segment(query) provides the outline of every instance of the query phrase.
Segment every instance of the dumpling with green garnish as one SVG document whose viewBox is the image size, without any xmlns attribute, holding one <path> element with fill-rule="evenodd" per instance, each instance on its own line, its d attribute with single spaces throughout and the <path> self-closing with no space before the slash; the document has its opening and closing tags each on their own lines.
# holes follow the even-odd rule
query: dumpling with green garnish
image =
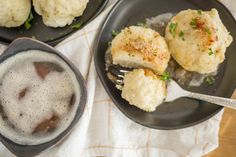
<svg viewBox="0 0 236 157">
<path fill-rule="evenodd" d="M 189 71 L 197 72 L 203 74 L 211 73 L 217 71 L 218 65 L 224 61 L 225 57 L 226 48 L 230 45 L 233 39 L 224 25 L 221 20 L 217 10 L 213 9 L 210 11 L 192 10 L 190 9 L 179 12 L 176 16 L 174 16 L 166 27 L 166 40 L 168 44 L 172 57 L 185 69 Z"/>
</svg>

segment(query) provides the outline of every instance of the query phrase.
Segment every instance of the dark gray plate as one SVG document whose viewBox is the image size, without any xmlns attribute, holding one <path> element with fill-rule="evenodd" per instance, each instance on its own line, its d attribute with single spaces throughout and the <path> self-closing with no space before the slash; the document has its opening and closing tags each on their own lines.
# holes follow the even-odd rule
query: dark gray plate
<svg viewBox="0 0 236 157">
<path fill-rule="evenodd" d="M 90 0 L 84 13 L 81 17 L 76 18 L 73 23 L 69 26 L 66 26 L 62 28 L 51 28 L 44 25 L 42 19 L 38 14 L 33 11 L 34 18 L 32 22 L 32 27 L 28 30 L 25 29 L 24 24 L 20 27 L 14 28 L 6 28 L 0 27 L 0 42 L 5 43 L 3 44 L 8 44 L 10 43 L 17 38 L 22 37 L 34 37 L 38 40 L 45 42 L 49 44 L 54 45 L 56 44 L 68 36 L 76 31 L 77 30 L 70 27 L 74 25 L 81 22 L 82 24 L 81 28 L 84 26 L 97 16 L 105 7 L 108 1 L 109 0 Z"/>
<path fill-rule="evenodd" d="M 220 111 L 222 107 L 212 104 L 196 100 L 186 98 L 182 98 L 170 103 L 165 103 L 159 106 L 156 111 L 152 113 L 148 113 L 141 110 L 128 104 L 128 102 L 121 98 L 121 92 L 117 90 L 112 82 L 106 76 L 104 55 L 108 47 L 108 42 L 112 40 L 112 36 L 111 34 L 112 30 L 120 30 L 127 26 L 137 24 L 137 22 L 143 21 L 147 18 L 156 16 L 163 13 L 169 12 L 176 13 L 182 10 L 190 8 L 195 9 L 209 10 L 212 8 L 216 8 L 219 12 L 221 19 L 235 40 L 227 50 L 225 63 L 221 65 L 215 84 L 211 86 L 204 84 L 200 87 L 196 88 L 182 87 L 188 90 L 212 95 L 225 97 L 229 98 L 232 94 L 236 86 L 236 52 L 235 54 L 236 46 L 236 23 L 232 15 L 222 4 L 215 0 L 164 0 L 120 0 L 113 8 L 105 20 L 97 39 L 97 43 L 95 45 L 95 57 L 94 57 L 96 69 L 103 85 L 113 101 L 120 110 L 128 117 L 139 124 L 156 129 L 178 129 L 195 125 L 208 119 Z"/>
</svg>

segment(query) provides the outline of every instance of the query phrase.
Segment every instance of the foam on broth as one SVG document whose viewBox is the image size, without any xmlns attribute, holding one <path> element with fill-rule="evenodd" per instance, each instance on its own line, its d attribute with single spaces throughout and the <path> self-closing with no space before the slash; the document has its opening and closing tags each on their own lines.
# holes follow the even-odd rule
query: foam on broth
<svg viewBox="0 0 236 157">
<path fill-rule="evenodd" d="M 19 53 L 9 58 L 0 64 L 0 96 L 1 106 L 0 110 L 1 114 L 0 119 L 0 127 L 1 125 L 0 133 L 4 136 L 17 143 L 21 144 L 34 145 L 46 142 L 52 140 L 65 130 L 72 122 L 79 104 L 80 98 L 80 89 L 75 75 L 68 65 L 60 58 L 53 54 L 36 50 L 32 50 Z M 46 127 L 46 131 L 41 129 L 47 124 L 43 121 L 48 121 L 51 127 Z M 51 71 L 42 71 L 42 66 L 48 66 Z"/>
</svg>

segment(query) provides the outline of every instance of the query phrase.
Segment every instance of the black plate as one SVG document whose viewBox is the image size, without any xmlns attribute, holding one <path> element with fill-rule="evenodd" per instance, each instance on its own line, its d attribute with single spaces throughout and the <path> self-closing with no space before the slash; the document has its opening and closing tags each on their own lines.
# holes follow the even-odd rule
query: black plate
<svg viewBox="0 0 236 157">
<path fill-rule="evenodd" d="M 213 86 L 203 84 L 201 87 L 193 88 L 183 87 L 189 90 L 212 95 L 226 97 L 230 98 L 236 86 L 236 69 L 235 71 L 236 63 L 236 52 L 235 54 L 236 46 L 236 23 L 232 15 L 222 4 L 215 0 L 164 0 L 120 0 L 113 8 L 109 15 L 105 20 L 97 39 L 97 44 L 95 44 L 95 66 L 101 81 L 110 97 L 119 109 L 128 117 L 134 121 L 145 126 L 157 129 L 178 129 L 195 125 L 208 119 L 220 111 L 222 107 L 213 104 L 186 98 L 182 98 L 170 103 L 166 103 L 159 106 L 156 111 L 152 113 L 148 113 L 141 110 L 128 104 L 128 102 L 121 98 L 121 92 L 117 90 L 112 82 L 106 76 L 104 55 L 108 47 L 108 42 L 112 40 L 112 36 L 111 34 L 112 30 L 120 30 L 127 26 L 137 24 L 137 22 L 143 21 L 147 18 L 156 16 L 163 13 L 169 12 L 176 13 L 182 10 L 190 8 L 195 9 L 209 10 L 212 8 L 216 8 L 219 12 L 221 19 L 235 40 L 227 50 L 225 63 L 221 65 L 219 73 Z"/>
<path fill-rule="evenodd" d="M 10 43 L 17 38 L 22 37 L 34 37 L 38 40 L 45 42 L 52 45 L 55 45 L 64 39 L 69 35 L 75 32 L 77 30 L 70 27 L 78 23 L 82 23 L 82 25 L 80 29 L 87 24 L 99 14 L 105 7 L 108 1 L 109 0 L 89 0 L 89 2 L 86 9 L 84 13 L 81 17 L 76 18 L 73 23 L 69 26 L 68 25 L 62 28 L 55 28 L 47 27 L 47 26 L 43 24 L 42 17 L 33 11 L 32 11 L 34 18 L 32 22 L 32 27 L 28 30 L 25 29 L 24 24 L 20 27 L 14 28 L 6 28 L 0 27 L 0 42 L 5 43 L 3 44 L 8 44 Z M 32 9 L 33 10 L 33 6 Z"/>
</svg>

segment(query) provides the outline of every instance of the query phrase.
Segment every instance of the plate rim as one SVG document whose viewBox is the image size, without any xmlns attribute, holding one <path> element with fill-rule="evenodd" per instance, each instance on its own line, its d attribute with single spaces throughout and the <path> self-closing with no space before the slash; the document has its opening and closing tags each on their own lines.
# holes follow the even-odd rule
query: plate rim
<svg viewBox="0 0 236 157">
<path fill-rule="evenodd" d="M 70 32 L 66 34 L 61 36 L 61 37 L 56 38 L 50 41 L 40 41 L 43 42 L 52 46 L 54 46 L 58 44 L 62 41 L 69 37 L 78 31 L 82 30 L 83 28 L 93 21 L 96 17 L 100 15 L 107 5 L 109 1 L 110 0 L 103 0 L 103 2 L 97 12 L 92 15 L 91 18 L 89 18 L 86 22 L 82 23 L 81 27 L 79 29 L 75 29 Z M 10 41 L 6 40 L 2 38 L 0 38 L 0 43 L 6 46 L 10 45 L 13 41 L 19 39 L 17 38 L 16 38 Z M 21 38 L 25 38 L 23 37 L 18 37 Z M 89 0 L 88 4 L 90 2 Z M 29 37 L 24 37 L 27 38 Z"/>
<path fill-rule="evenodd" d="M 125 0 L 118 0 L 111 9 L 103 21 L 99 29 L 99 33 L 97 35 L 95 39 L 96 39 L 93 47 L 94 55 L 94 59 L 93 59 L 96 71 L 97 74 L 106 92 L 109 96 L 109 97 L 120 111 L 123 114 L 128 118 L 134 122 L 142 126 L 153 129 L 162 130 L 174 130 L 187 128 L 192 127 L 196 125 L 200 124 L 208 120 L 213 117 L 225 108 L 221 106 L 219 106 L 219 107 L 216 111 L 201 119 L 191 123 L 178 125 L 179 126 L 158 126 L 150 124 L 146 124 L 139 121 L 134 118 L 125 112 L 123 110 L 120 106 L 118 102 L 113 96 L 111 92 L 109 90 L 107 86 L 106 80 L 103 77 L 102 70 L 97 66 L 99 61 L 98 61 L 97 57 L 99 52 L 96 50 L 98 50 L 100 39 L 101 41 L 102 32 L 106 26 L 111 17 L 115 11 L 119 6 L 122 2 L 127 1 Z M 236 26 L 236 19 L 226 6 L 224 4 L 217 0 L 214 1 L 219 4 L 231 17 L 234 21 L 234 22 Z M 232 92 L 231 96 L 233 94 Z"/>
</svg>

